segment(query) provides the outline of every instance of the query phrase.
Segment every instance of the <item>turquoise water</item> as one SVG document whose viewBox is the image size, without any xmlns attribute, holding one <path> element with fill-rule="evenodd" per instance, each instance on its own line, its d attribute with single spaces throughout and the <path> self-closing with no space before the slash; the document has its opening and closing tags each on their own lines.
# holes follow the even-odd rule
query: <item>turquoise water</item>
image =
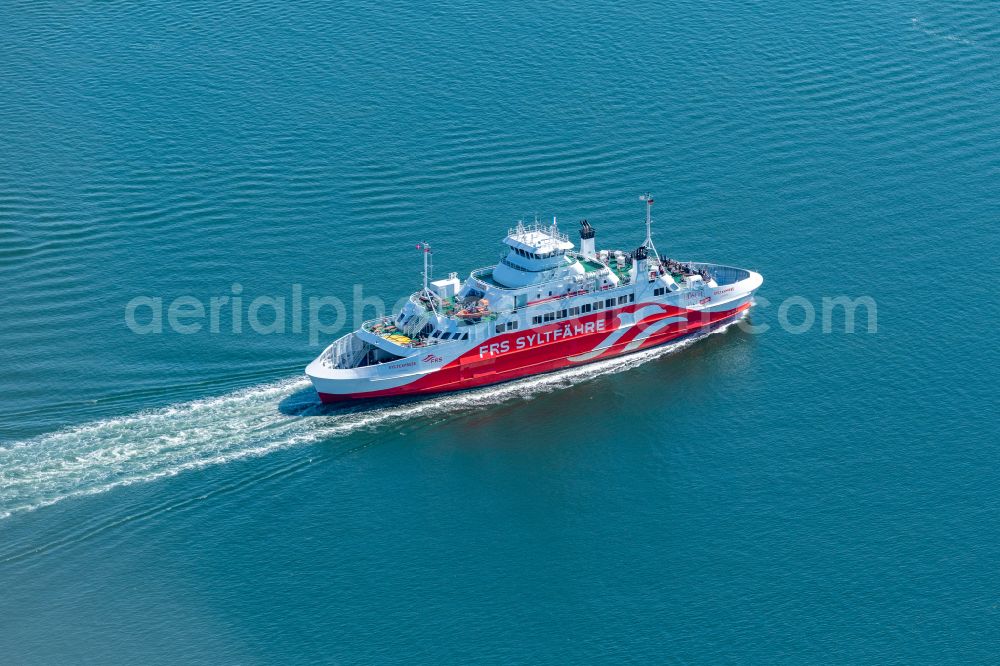
<svg viewBox="0 0 1000 666">
<path fill-rule="evenodd" d="M 577 662 L 582 661 L 964 663 L 993 661 L 1000 646 L 996 345 L 997 301 L 989 284 L 996 266 L 1000 176 L 1000 19 L 990 2 L 864 4 L 842 2 L 555 4 L 247 3 L 7 3 L 0 11 L 0 123 L 0 662 Z M 438 275 L 494 263 L 504 230 L 519 217 L 559 215 L 565 229 L 587 216 L 603 245 L 631 248 L 643 238 L 640 191 L 655 193 L 656 246 L 673 256 L 759 269 L 766 279 L 750 321 L 771 328 L 757 335 L 735 326 L 702 340 L 574 371 L 441 398 L 323 410 L 300 373 L 319 350 L 307 330 L 238 334 L 224 316 L 218 332 L 137 334 L 125 324 L 126 303 L 136 297 L 286 296 L 353 298 L 355 284 L 391 303 L 419 284 L 417 241 L 432 241 Z M 878 331 L 846 334 L 843 314 L 796 334 L 780 327 L 779 304 L 798 296 L 819 312 L 823 297 L 873 298 Z"/>
</svg>

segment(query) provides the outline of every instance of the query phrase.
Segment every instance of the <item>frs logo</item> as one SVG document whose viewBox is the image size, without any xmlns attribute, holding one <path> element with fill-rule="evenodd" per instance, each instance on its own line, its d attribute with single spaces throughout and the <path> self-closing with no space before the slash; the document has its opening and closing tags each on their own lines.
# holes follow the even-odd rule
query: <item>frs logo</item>
<svg viewBox="0 0 1000 666">
<path fill-rule="evenodd" d="M 428 363 L 435 363 L 442 362 L 442 358 L 433 354 L 429 354 L 423 358 L 422 361 Z"/>
<path fill-rule="evenodd" d="M 708 303 L 711 301 L 711 297 L 706 297 L 698 301 L 700 302 L 698 303 L 703 305 Z"/>
</svg>

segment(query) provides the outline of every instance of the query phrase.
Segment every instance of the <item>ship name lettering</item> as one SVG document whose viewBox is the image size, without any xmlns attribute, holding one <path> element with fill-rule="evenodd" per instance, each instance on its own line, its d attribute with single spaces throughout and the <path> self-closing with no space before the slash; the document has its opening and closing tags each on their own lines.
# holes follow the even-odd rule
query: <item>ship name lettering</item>
<svg viewBox="0 0 1000 666">
<path fill-rule="evenodd" d="M 521 350 L 562 339 L 588 334 L 605 331 L 606 321 L 602 319 L 597 321 L 584 322 L 573 325 L 556 326 L 555 328 L 519 336 L 514 340 L 513 347 L 517 350 Z M 492 357 L 510 351 L 511 345 L 509 340 L 479 346 L 479 358 Z"/>
</svg>

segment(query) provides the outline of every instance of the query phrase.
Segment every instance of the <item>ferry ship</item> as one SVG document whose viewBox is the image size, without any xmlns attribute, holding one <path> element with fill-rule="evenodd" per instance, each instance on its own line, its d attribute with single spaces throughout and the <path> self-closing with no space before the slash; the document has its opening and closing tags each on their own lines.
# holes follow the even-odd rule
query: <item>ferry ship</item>
<svg viewBox="0 0 1000 666">
<path fill-rule="evenodd" d="M 552 225 L 520 222 L 503 239 L 506 253 L 496 265 L 474 270 L 463 282 L 456 272 L 441 280 L 431 280 L 431 246 L 423 242 L 417 246 L 424 256 L 423 288 L 411 295 L 399 314 L 364 322 L 357 330 L 333 342 L 305 370 L 323 402 L 454 391 L 562 369 L 651 348 L 735 320 L 751 306 L 754 292 L 764 280 L 754 271 L 719 264 L 678 261 L 658 255 L 651 234 L 652 196 L 642 195 L 646 210 L 646 239 L 633 251 L 595 249 L 596 230 L 586 219 L 580 222 L 578 251 L 553 218 Z"/>
</svg>

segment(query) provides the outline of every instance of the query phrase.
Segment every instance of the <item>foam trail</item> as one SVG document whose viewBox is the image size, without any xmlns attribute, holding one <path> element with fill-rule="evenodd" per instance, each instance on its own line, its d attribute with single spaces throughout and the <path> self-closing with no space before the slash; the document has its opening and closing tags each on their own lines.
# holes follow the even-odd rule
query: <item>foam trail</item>
<svg viewBox="0 0 1000 666">
<path fill-rule="evenodd" d="M 923 23 L 920 18 L 914 17 L 911 21 L 912 26 L 927 36 L 934 37 L 971 46 L 975 46 L 978 44 L 974 40 L 968 39 L 956 34 L 948 33 L 944 31 L 923 27 Z"/>
<path fill-rule="evenodd" d="M 189 470 L 266 454 L 286 447 L 343 436 L 357 431 L 428 416 L 478 410 L 517 397 L 530 397 L 601 375 L 626 370 L 684 347 L 698 338 L 691 339 L 550 374 L 539 375 L 494 386 L 441 395 L 421 400 L 370 407 L 364 403 L 326 414 L 318 402 L 305 402 L 297 414 L 281 413 L 278 403 L 309 387 L 308 379 L 296 378 L 250 388 L 223 395 L 69 428 L 0 447 L 0 519 L 15 512 L 36 509 L 68 498 L 105 492 L 117 487 L 155 480 Z"/>
</svg>

